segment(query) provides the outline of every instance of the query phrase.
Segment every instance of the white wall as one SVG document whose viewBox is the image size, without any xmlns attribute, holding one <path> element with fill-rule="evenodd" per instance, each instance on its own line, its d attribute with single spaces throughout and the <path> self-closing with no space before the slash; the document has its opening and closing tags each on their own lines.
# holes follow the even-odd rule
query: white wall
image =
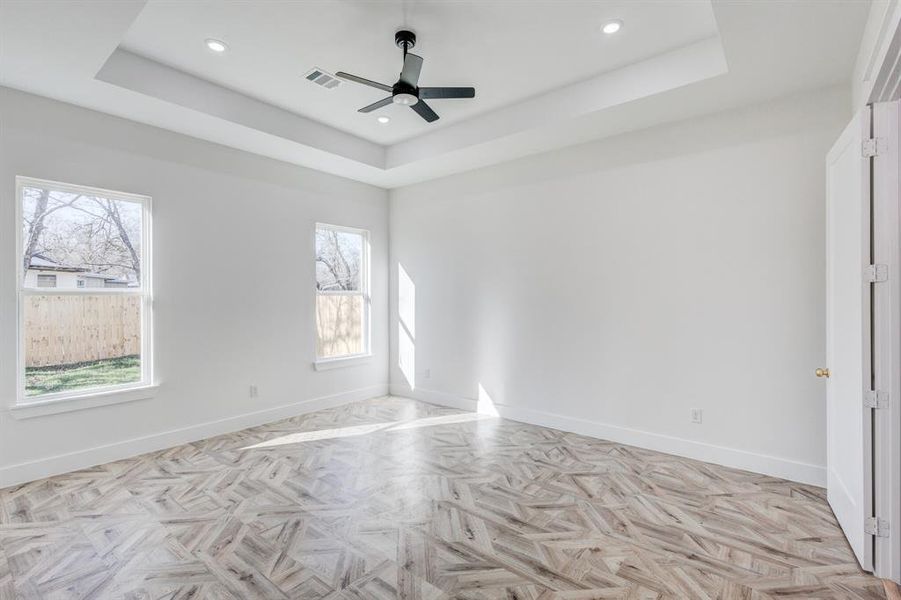
<svg viewBox="0 0 901 600">
<path fill-rule="evenodd" d="M 638 132 L 390 192 L 392 308 L 388 311 L 388 203 L 383 190 L 0 87 L 0 257 L 0 316 L 0 397 L 5 407 L 15 394 L 14 176 L 24 175 L 147 194 L 153 196 L 157 397 L 148 400 L 22 420 L 0 407 L 0 485 L 90 465 L 384 391 L 388 376 L 388 329 L 393 340 L 390 373 L 394 391 L 470 408 L 481 386 L 506 416 L 822 484 L 825 427 L 823 387 L 810 373 L 823 361 L 823 156 L 847 119 L 848 94 L 834 90 Z M 316 220 L 371 229 L 373 247 L 373 361 L 366 366 L 318 372 L 313 370 L 313 265 L 307 259 Z M 415 352 L 415 391 L 398 367 L 398 263 L 415 286 L 415 318 L 405 318 Z M 689 408 L 703 408 L 704 424 L 689 424 Z M 247 398 L 250 383 L 260 386 L 260 398 Z"/>
<path fill-rule="evenodd" d="M 0 401 L 0 486 L 109 460 L 303 412 L 332 403 L 381 394 L 387 392 L 387 195 L 384 190 L 0 87 Z M 15 273 L 14 210 L 16 174 L 150 195 L 153 199 L 153 259 L 156 378 L 161 386 L 153 399 L 21 420 L 5 409 L 15 396 Z M 372 246 L 373 359 L 368 365 L 320 372 L 314 371 L 314 296 L 313 229 L 318 221 L 370 229 Z M 260 397 L 249 399 L 249 384 L 257 384 Z"/>
<path fill-rule="evenodd" d="M 825 482 L 825 400 L 823 383 L 812 375 L 824 356 L 824 156 L 849 116 L 847 92 L 833 89 L 739 111 L 669 125 L 397 190 L 390 194 L 392 298 L 392 391 L 471 408 L 482 387 L 504 416 L 820 484 Z M 411 390 L 398 360 L 406 347 L 415 346 L 415 389 Z M 406 299 L 398 306 L 399 265 L 416 288 L 402 290 L 402 298 L 415 297 L 415 310 Z M 703 424 L 690 423 L 690 408 L 703 408 Z M 399 323 L 398 310 L 414 315 Z"/>
</svg>

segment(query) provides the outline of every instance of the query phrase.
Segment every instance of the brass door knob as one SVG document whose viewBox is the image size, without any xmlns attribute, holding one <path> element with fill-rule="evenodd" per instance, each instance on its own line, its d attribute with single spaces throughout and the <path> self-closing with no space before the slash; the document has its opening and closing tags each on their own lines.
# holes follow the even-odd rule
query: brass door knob
<svg viewBox="0 0 901 600">
<path fill-rule="evenodd" d="M 826 378 L 830 377 L 830 370 L 827 368 L 817 368 L 815 371 L 816 376 L 821 378 L 825 377 Z"/>
</svg>

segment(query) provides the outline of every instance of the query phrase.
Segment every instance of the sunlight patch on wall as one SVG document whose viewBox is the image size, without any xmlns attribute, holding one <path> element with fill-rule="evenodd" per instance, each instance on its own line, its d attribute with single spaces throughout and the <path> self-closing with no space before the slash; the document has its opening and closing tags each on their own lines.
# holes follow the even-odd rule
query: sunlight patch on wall
<svg viewBox="0 0 901 600">
<path fill-rule="evenodd" d="M 399 318 L 407 330 L 411 338 L 415 339 L 415 286 L 412 280 L 402 265 L 398 262 L 398 306 Z"/>
<path fill-rule="evenodd" d="M 499 414 L 492 399 L 481 383 L 478 386 L 478 394 L 477 413 L 480 415 L 495 417 L 499 416 Z"/>
<path fill-rule="evenodd" d="M 402 265 L 398 262 L 398 365 L 411 390 L 415 388 L 415 285 Z"/>
<path fill-rule="evenodd" d="M 398 365 L 410 389 L 415 389 L 415 345 L 413 340 L 407 332 L 402 323 L 398 324 Z"/>
</svg>

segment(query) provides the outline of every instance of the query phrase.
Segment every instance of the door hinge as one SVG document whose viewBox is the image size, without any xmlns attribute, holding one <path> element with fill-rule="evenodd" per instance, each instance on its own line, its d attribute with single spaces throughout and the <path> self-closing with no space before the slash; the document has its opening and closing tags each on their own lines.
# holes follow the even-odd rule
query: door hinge
<svg viewBox="0 0 901 600">
<path fill-rule="evenodd" d="M 866 408 L 879 409 L 884 409 L 889 408 L 889 398 L 886 392 L 878 390 L 868 390 L 864 397 L 864 404 Z"/>
<path fill-rule="evenodd" d="M 876 137 L 870 139 L 866 139 L 862 141 L 862 148 L 861 146 L 862 157 L 867 158 L 873 157 L 878 155 L 879 151 L 879 145 Z"/>
<path fill-rule="evenodd" d="M 869 535 L 872 535 L 876 537 L 888 537 L 890 527 L 887 520 L 874 517 L 866 517 L 864 527 L 864 532 Z"/>
<path fill-rule="evenodd" d="M 888 266 L 884 264 L 872 264 L 865 267 L 865 278 L 867 282 L 874 283 L 885 282 L 888 278 Z"/>
</svg>

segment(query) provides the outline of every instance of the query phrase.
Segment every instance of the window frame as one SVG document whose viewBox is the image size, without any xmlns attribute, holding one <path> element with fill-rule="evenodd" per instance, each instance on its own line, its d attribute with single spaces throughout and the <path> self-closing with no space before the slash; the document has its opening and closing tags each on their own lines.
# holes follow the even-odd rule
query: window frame
<svg viewBox="0 0 901 600">
<path fill-rule="evenodd" d="M 16 332 L 16 395 L 12 409 L 38 409 L 34 411 L 23 411 L 23 416 L 47 414 L 151 397 L 148 392 L 156 388 L 153 382 L 152 255 L 152 236 L 151 232 L 152 200 L 149 196 L 31 177 L 16 176 L 15 214 L 16 308 L 17 313 Z M 92 288 L 88 287 L 62 288 L 30 288 L 25 286 L 25 273 L 22 267 L 24 222 L 23 195 L 25 187 L 48 189 L 55 191 L 98 196 L 109 199 L 140 204 L 142 213 L 141 248 L 141 279 L 139 288 Z M 134 296 L 141 298 L 141 380 L 124 384 L 82 388 L 70 391 L 27 396 L 25 390 L 25 298 L 29 296 L 59 296 L 64 295 L 87 296 L 113 295 Z M 62 410 L 47 410 L 48 405 L 79 404 Z"/>
<path fill-rule="evenodd" d="M 370 265 L 371 248 L 370 231 L 366 229 L 320 222 L 315 222 L 313 230 L 313 328 L 314 332 L 313 343 L 314 367 L 318 370 L 324 370 L 341 366 L 352 366 L 364 362 L 371 357 L 371 310 Z M 318 299 L 319 295 L 328 296 L 361 296 L 363 303 L 362 344 L 363 352 L 331 357 L 319 357 L 318 352 Z M 360 290 L 356 291 L 346 290 L 321 290 L 317 288 L 316 261 L 316 233 L 321 229 L 326 229 L 334 231 L 359 235 L 362 237 L 362 250 L 360 280 Z"/>
<path fill-rule="evenodd" d="M 55 274 L 46 274 L 38 273 L 36 276 L 36 282 L 35 289 L 54 289 L 58 287 L 58 276 Z M 41 285 L 42 278 L 46 279 L 48 278 L 52 278 L 53 285 Z"/>
</svg>

